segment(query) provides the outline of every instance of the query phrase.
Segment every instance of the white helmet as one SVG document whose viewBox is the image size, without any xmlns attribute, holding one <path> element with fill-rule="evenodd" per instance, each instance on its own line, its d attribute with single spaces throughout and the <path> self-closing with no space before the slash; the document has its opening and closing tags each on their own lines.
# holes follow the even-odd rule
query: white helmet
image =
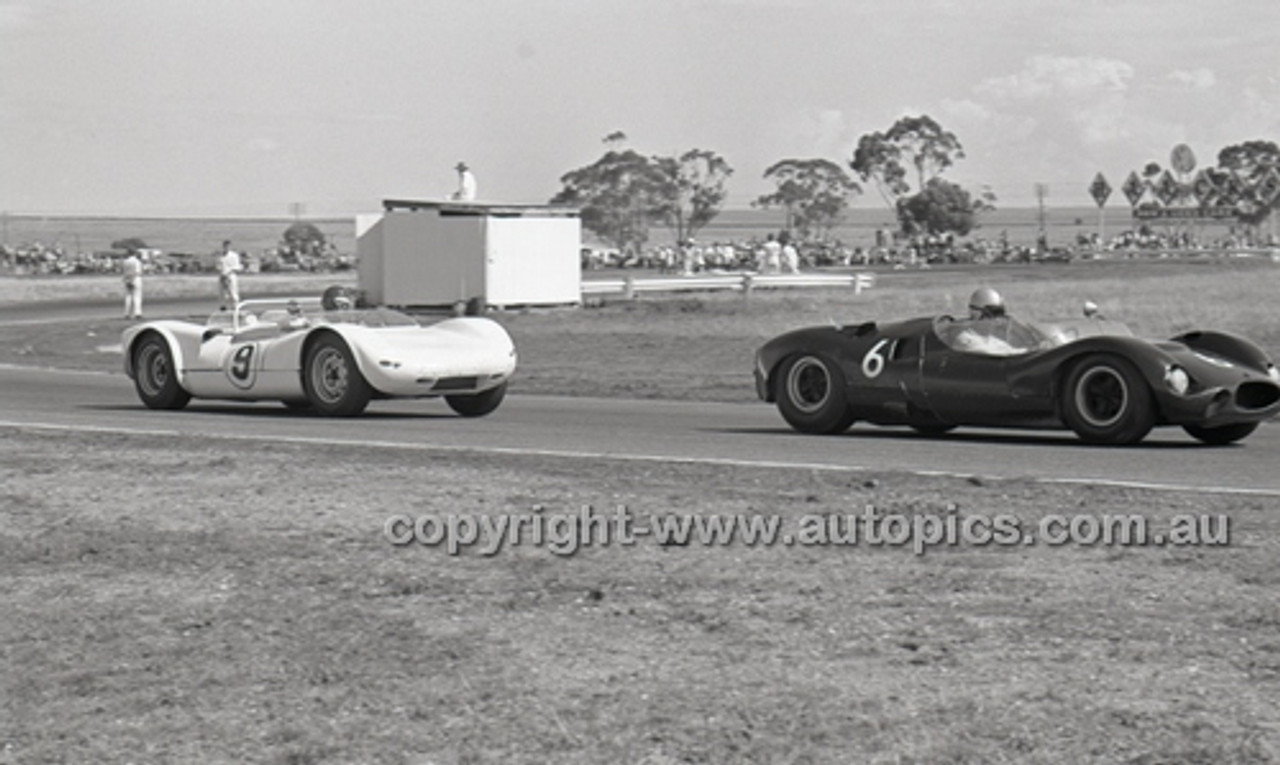
<svg viewBox="0 0 1280 765">
<path fill-rule="evenodd" d="M 1005 304 L 1000 294 L 990 287 L 983 287 L 973 292 L 969 300 L 969 307 L 971 314 L 974 318 L 991 318 L 1005 315 Z"/>
</svg>

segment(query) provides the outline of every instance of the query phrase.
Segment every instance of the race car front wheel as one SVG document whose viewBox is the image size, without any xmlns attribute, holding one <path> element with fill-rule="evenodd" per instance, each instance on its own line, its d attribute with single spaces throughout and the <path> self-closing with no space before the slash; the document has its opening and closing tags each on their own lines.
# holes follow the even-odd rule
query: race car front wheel
<svg viewBox="0 0 1280 765">
<path fill-rule="evenodd" d="M 134 346 L 133 366 L 135 387 L 141 401 L 150 409 L 175 410 L 185 407 L 192 397 L 179 384 L 172 353 L 166 340 L 157 334 L 148 332 Z"/>
<path fill-rule="evenodd" d="M 1223 445 L 1239 441 L 1254 432 L 1259 424 L 1255 422 L 1250 423 L 1240 423 L 1215 427 L 1203 427 L 1195 425 L 1184 425 L 1183 429 L 1190 435 L 1207 444 L 1216 445 Z"/>
<path fill-rule="evenodd" d="M 494 411 L 504 399 L 507 385 L 504 383 L 496 387 L 477 394 L 465 395 L 451 395 L 445 397 L 448 405 L 457 413 L 465 417 L 477 417 L 486 415 Z"/>
<path fill-rule="evenodd" d="M 372 388 L 361 373 L 347 344 L 343 339 L 332 333 L 325 333 L 318 336 L 307 349 L 303 372 L 303 382 L 307 398 L 318 413 L 329 416 L 355 416 L 364 411 L 372 396 Z"/>
<path fill-rule="evenodd" d="M 779 410 L 784 419 L 797 431 L 814 434 L 835 434 L 848 429 L 855 419 L 847 401 L 844 376 L 838 366 L 821 356 L 806 354 L 791 357 L 783 363 L 778 374 L 776 398 Z"/>
<path fill-rule="evenodd" d="M 1118 445 L 1139 443 L 1155 425 L 1155 409 L 1152 393 L 1140 373 L 1126 359 L 1106 354 L 1095 354 L 1086 357 L 1074 365 L 1066 377 L 1062 392 L 1062 412 L 1065 422 L 1080 438 L 1088 443 Z"/>
</svg>

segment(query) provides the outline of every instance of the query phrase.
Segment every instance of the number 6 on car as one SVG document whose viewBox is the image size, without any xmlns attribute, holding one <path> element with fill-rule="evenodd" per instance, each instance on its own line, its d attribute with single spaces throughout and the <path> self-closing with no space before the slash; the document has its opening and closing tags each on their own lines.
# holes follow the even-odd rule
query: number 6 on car
<svg viewBox="0 0 1280 765">
<path fill-rule="evenodd" d="M 869 379 L 873 379 L 879 376 L 883 372 L 885 365 L 885 358 L 880 352 L 882 348 L 891 342 L 889 339 L 883 339 L 873 345 L 863 358 L 861 369 L 864 376 Z"/>
</svg>

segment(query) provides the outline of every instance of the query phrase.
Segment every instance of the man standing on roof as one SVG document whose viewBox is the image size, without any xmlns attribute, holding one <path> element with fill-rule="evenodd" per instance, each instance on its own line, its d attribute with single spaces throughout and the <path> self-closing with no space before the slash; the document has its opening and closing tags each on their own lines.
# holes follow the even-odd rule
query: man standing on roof
<svg viewBox="0 0 1280 765">
<path fill-rule="evenodd" d="M 454 167 L 458 174 L 458 188 L 452 196 L 452 199 L 459 201 L 473 201 L 476 197 L 476 180 L 474 175 L 470 170 L 466 163 L 461 161 Z"/>
<path fill-rule="evenodd" d="M 221 306 L 220 310 L 228 310 L 228 304 L 233 310 L 240 300 L 238 285 L 238 274 L 243 268 L 239 253 L 232 249 L 230 240 L 224 240 L 222 247 L 222 253 L 217 262 L 219 277 Z"/>
</svg>

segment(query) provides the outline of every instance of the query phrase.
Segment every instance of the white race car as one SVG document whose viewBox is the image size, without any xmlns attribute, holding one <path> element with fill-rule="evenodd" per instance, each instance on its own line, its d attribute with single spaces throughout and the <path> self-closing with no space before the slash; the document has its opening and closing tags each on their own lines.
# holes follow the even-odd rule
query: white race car
<svg viewBox="0 0 1280 765">
<path fill-rule="evenodd" d="M 501 325 L 483 317 L 455 317 L 424 327 L 410 316 L 385 308 L 357 309 L 340 289 L 330 288 L 323 298 L 263 299 L 242 301 L 231 311 L 214 313 L 205 324 L 180 320 L 156 320 L 129 327 L 123 333 L 124 367 L 144 405 L 154 409 L 181 409 L 194 397 L 248 401 L 279 400 L 291 408 L 309 408 L 328 416 L 352 416 L 361 413 L 372 398 L 443 396 L 452 409 L 467 418 L 489 414 L 500 405 L 517 362 L 513 341 Z"/>
</svg>

